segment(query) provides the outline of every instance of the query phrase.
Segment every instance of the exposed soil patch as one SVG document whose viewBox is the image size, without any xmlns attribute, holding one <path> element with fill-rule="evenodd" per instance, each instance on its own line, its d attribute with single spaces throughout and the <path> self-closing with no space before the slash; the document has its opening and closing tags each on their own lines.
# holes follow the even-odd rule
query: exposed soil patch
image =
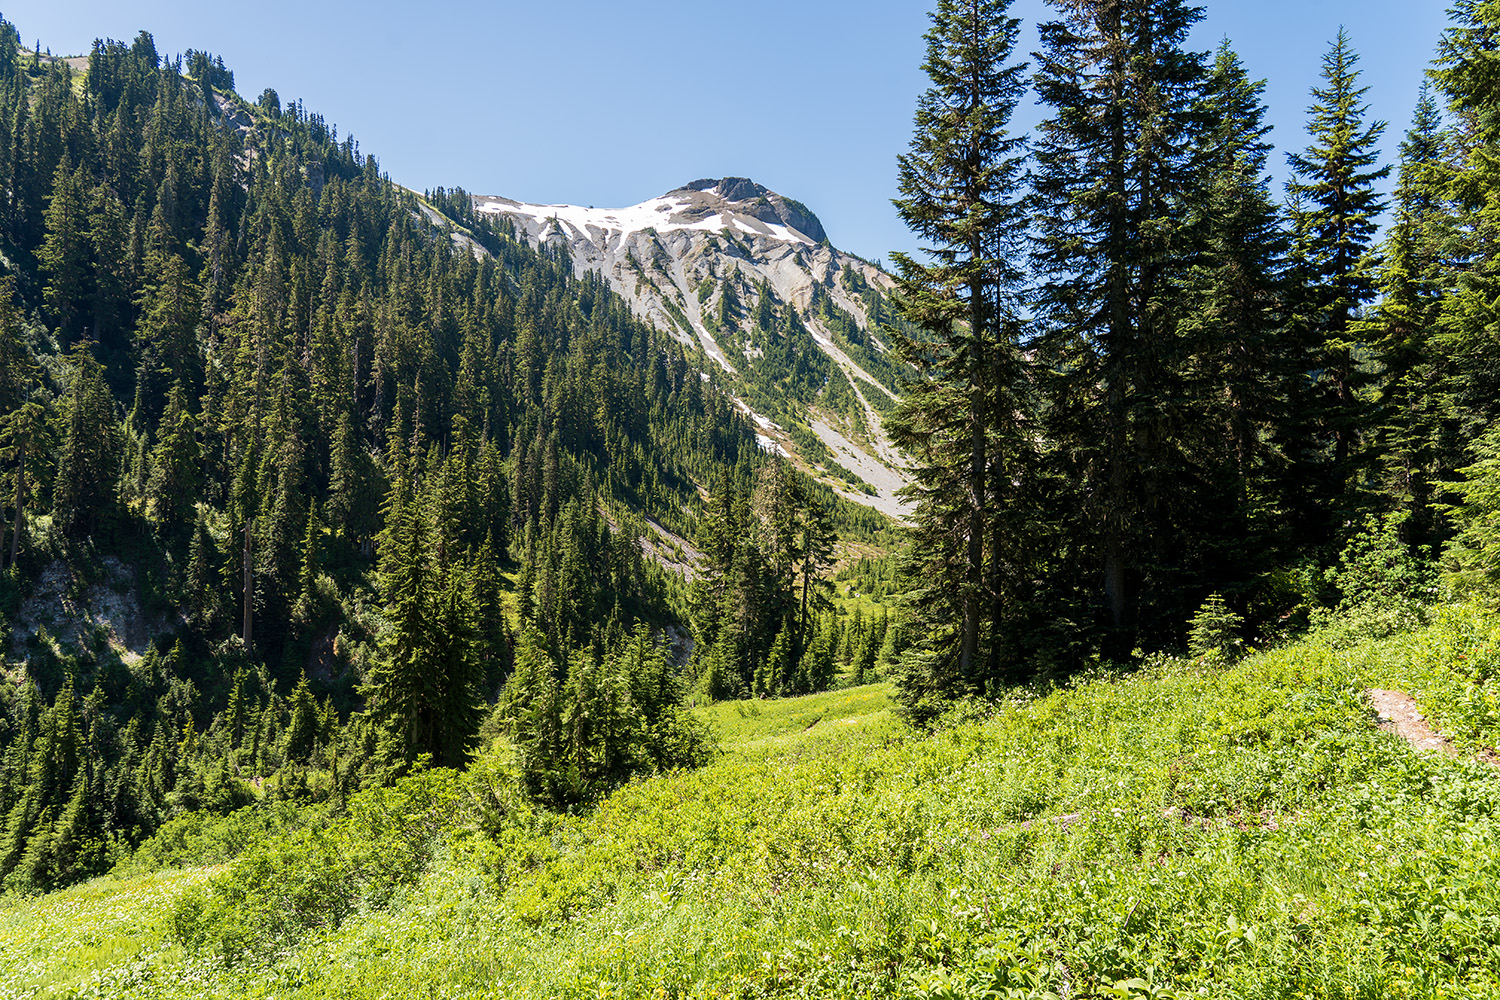
<svg viewBox="0 0 1500 1000">
<path fill-rule="evenodd" d="M 111 555 L 100 560 L 91 581 L 58 559 L 47 566 L 35 583 L 32 594 L 22 603 L 13 625 L 9 655 L 18 662 L 26 660 L 26 642 L 44 629 L 54 642 L 76 650 L 108 646 L 128 662 L 144 653 L 153 636 L 168 630 L 175 623 L 169 615 L 147 615 L 140 603 L 135 570 Z"/>
<path fill-rule="evenodd" d="M 1450 742 L 1432 729 L 1419 711 L 1416 700 L 1404 692 L 1370 688 L 1367 693 L 1373 707 L 1380 719 L 1380 728 L 1385 731 L 1396 733 L 1418 750 L 1432 750 L 1450 754 L 1457 752 Z"/>
<path fill-rule="evenodd" d="M 1415 698 L 1404 692 L 1369 688 L 1366 693 L 1380 720 L 1380 729 L 1399 735 L 1415 748 L 1421 750 L 1430 750 L 1456 756 L 1459 752 L 1450 741 L 1431 728 L 1420 712 Z M 1500 756 L 1490 749 L 1475 754 L 1478 758 L 1494 765 L 1500 765 Z"/>
</svg>

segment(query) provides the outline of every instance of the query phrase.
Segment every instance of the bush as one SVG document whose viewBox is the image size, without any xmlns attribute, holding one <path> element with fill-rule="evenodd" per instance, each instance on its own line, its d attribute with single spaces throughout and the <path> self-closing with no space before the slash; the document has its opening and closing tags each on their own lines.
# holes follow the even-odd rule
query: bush
<svg viewBox="0 0 1500 1000">
<path fill-rule="evenodd" d="M 1465 478 L 1460 482 L 1445 484 L 1461 497 L 1460 503 L 1443 508 L 1460 530 L 1444 550 L 1446 581 L 1455 592 L 1482 595 L 1493 606 L 1500 597 L 1500 423 L 1489 429 L 1474 445 L 1480 461 L 1459 471 Z"/>
<path fill-rule="evenodd" d="M 253 846 L 269 839 L 325 820 L 323 809 L 310 809 L 287 802 L 261 802 L 224 815 L 217 815 L 207 812 L 194 812 L 168 820 L 132 854 L 115 867 L 116 874 L 134 874 L 179 867 L 222 864 L 236 859 Z"/>
<path fill-rule="evenodd" d="M 1369 639 L 1378 639 L 1421 628 L 1431 619 L 1431 609 L 1438 596 L 1438 577 L 1436 565 L 1413 550 L 1400 536 L 1408 515 L 1400 512 L 1380 519 L 1371 517 L 1342 551 L 1338 566 L 1326 571 L 1325 578 L 1340 596 L 1335 608 L 1315 610 L 1311 621 L 1328 643 L 1339 648 Z"/>
<path fill-rule="evenodd" d="M 213 882 L 208 895 L 186 894 L 179 900 L 171 920 L 172 935 L 191 950 L 210 951 L 230 965 L 249 955 L 264 954 L 294 943 L 311 930 L 335 928 L 360 906 L 382 907 L 399 887 L 412 884 L 425 868 L 441 832 L 454 821 L 461 788 L 458 773 L 444 769 L 422 769 L 389 787 L 365 790 L 350 800 L 348 814 L 332 825 L 306 827 L 260 842 Z"/>
</svg>

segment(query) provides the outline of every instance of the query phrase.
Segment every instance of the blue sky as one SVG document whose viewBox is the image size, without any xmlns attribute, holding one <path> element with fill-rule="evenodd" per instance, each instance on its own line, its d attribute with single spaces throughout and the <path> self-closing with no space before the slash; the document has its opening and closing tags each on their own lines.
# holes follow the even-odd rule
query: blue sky
<svg viewBox="0 0 1500 1000">
<path fill-rule="evenodd" d="M 153 0 L 23 0 L 0 7 L 28 44 L 38 39 L 55 53 L 84 54 L 96 36 L 131 39 L 144 27 L 166 54 L 197 47 L 222 55 L 246 97 L 273 86 L 284 101 L 296 98 L 360 140 L 397 182 L 419 189 L 445 185 L 536 202 L 624 207 L 701 177 L 744 175 L 808 204 L 821 218 L 834 244 L 873 259 L 915 245 L 889 205 L 895 193 L 895 157 L 909 142 L 913 105 L 922 88 L 926 0 L 761 0 L 736 3 L 671 0 L 432 0 L 423 4 L 273 0 L 242 4 Z M 1195 45 L 1210 50 L 1227 34 L 1255 78 L 1266 78 L 1273 140 L 1282 151 L 1303 145 L 1305 110 L 1328 42 L 1344 24 L 1359 52 L 1373 117 L 1391 122 L 1384 146 L 1391 161 L 1413 110 L 1424 70 L 1447 21 L 1444 0 L 1210 0 Z M 1035 22 L 1048 16 L 1044 0 L 1016 0 L 1012 12 L 1024 21 L 1022 48 L 1036 48 Z M 1029 100 L 1018 112 L 1018 126 L 1030 127 L 1043 115 Z M 1279 152 L 1273 165 L 1279 178 L 1285 172 Z"/>
</svg>

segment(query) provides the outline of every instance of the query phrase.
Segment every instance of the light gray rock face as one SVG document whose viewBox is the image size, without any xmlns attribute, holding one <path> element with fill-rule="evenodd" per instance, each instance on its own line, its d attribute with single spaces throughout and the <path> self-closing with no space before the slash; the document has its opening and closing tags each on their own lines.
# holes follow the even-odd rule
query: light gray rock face
<svg viewBox="0 0 1500 1000">
<path fill-rule="evenodd" d="M 535 205 L 481 195 L 473 199 L 477 212 L 509 218 L 521 239 L 567 249 L 577 272 L 601 273 L 639 318 L 702 350 L 736 380 L 760 351 L 749 328 L 763 297 L 770 294 L 775 309 L 792 311 L 815 343 L 846 376 L 859 405 L 840 414 L 818 407 L 789 407 L 784 411 L 818 438 L 837 463 L 868 485 L 874 494 L 856 489 L 827 466 L 826 458 L 802 453 L 786 427 L 744 405 L 759 427 L 761 446 L 787 454 L 847 497 L 901 518 L 906 510 L 894 493 L 906 482 L 902 460 L 883 431 L 878 411 L 894 399 L 885 339 L 871 315 L 894 287 L 890 276 L 871 263 L 833 248 L 818 217 L 809 208 L 742 177 L 695 181 L 655 199 L 624 209 L 599 209 L 568 205 Z M 882 373 L 869 370 L 872 362 L 881 362 Z"/>
</svg>

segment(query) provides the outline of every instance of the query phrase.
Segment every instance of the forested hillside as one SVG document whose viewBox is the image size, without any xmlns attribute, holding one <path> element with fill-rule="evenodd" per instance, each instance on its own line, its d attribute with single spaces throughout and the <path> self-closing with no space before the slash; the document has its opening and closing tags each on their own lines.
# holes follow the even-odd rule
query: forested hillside
<svg viewBox="0 0 1500 1000">
<path fill-rule="evenodd" d="M 717 367 L 639 321 L 597 278 L 576 276 L 565 257 L 518 242 L 508 222 L 477 217 L 462 190 L 421 197 L 394 184 L 350 135 L 267 89 L 253 105 L 235 94 L 232 72 L 202 51 L 163 60 L 148 33 L 70 62 L 19 49 L 15 28 L 0 23 L 0 456 L 4 477 L 5 574 L 0 583 L 0 880 L 12 888 L 48 888 L 100 869 L 172 815 L 279 799 L 339 802 L 358 786 L 388 781 L 418 761 L 458 766 L 480 739 L 506 733 L 520 752 L 533 796 L 557 806 L 587 800 L 633 773 L 700 760 L 706 739 L 677 709 L 687 688 L 710 695 L 819 689 L 856 653 L 823 596 L 837 529 L 867 541 L 885 532 L 884 517 L 849 507 L 757 448 L 752 428 L 719 385 Z"/>
</svg>

